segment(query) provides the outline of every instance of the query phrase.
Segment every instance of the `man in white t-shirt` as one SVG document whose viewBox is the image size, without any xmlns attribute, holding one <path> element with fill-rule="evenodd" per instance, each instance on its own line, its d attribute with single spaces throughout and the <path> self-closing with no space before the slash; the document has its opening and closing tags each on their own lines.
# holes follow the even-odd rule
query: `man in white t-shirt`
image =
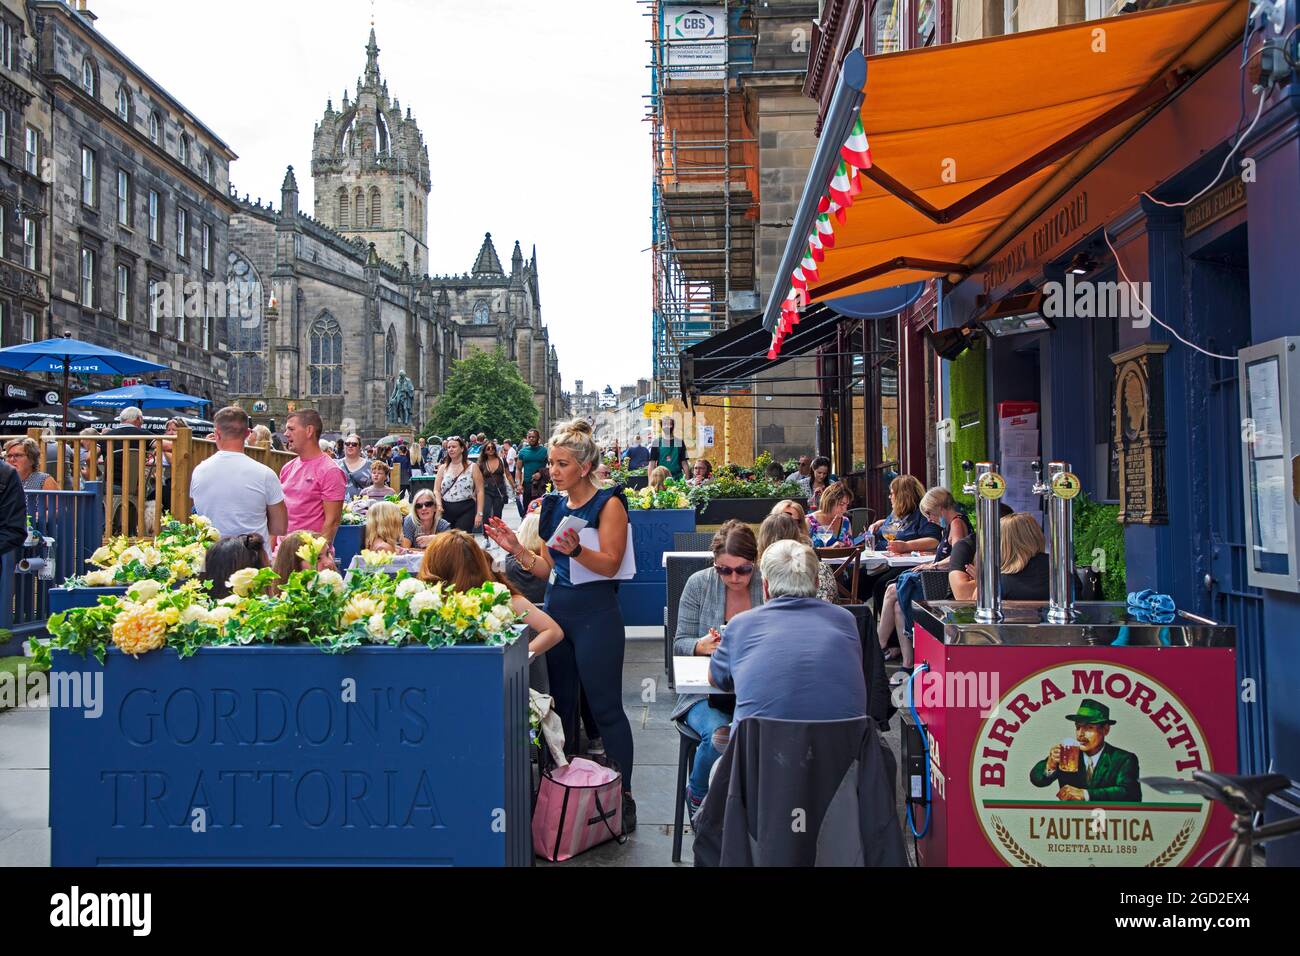
<svg viewBox="0 0 1300 956">
<path fill-rule="evenodd" d="M 251 432 L 248 414 L 236 405 L 219 410 L 214 417 L 214 439 L 219 451 L 195 467 L 191 478 L 190 491 L 194 512 L 210 519 L 223 537 L 253 532 L 262 535 L 269 555 L 271 536 L 283 536 L 287 531 L 288 513 L 281 482 L 273 470 L 249 457 L 244 451 L 246 438 Z"/>
</svg>

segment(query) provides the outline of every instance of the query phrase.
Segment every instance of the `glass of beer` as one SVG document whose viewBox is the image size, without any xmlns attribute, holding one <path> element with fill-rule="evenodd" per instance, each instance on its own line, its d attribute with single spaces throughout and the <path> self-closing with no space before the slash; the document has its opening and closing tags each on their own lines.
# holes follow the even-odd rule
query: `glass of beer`
<svg viewBox="0 0 1300 956">
<path fill-rule="evenodd" d="M 1059 770 L 1064 773 L 1077 773 L 1079 769 L 1080 747 L 1076 740 L 1071 739 L 1061 741 L 1061 753 L 1059 763 Z"/>
</svg>

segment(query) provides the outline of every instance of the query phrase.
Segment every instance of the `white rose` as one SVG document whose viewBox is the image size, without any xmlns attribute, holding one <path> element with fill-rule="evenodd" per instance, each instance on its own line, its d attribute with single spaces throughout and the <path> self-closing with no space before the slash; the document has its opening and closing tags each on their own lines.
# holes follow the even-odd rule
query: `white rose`
<svg viewBox="0 0 1300 956">
<path fill-rule="evenodd" d="M 381 643 L 387 639 L 387 632 L 383 614 L 378 612 L 371 615 L 367 621 L 366 629 L 372 642 Z"/>
<path fill-rule="evenodd" d="M 218 628 L 223 628 L 233 615 L 234 610 L 231 605 L 222 605 L 218 605 L 207 612 L 206 617 L 208 623 Z"/>
<path fill-rule="evenodd" d="M 191 523 L 198 528 L 206 528 L 211 526 L 212 522 L 206 517 L 202 515 L 194 515 L 191 519 Z"/>
<path fill-rule="evenodd" d="M 483 626 L 487 631 L 495 633 L 500 631 L 504 626 L 503 621 L 493 614 L 489 614 L 483 621 Z"/>
<path fill-rule="evenodd" d="M 129 564 L 135 561 L 142 561 L 144 555 L 140 547 L 132 546 L 125 549 L 119 557 L 119 563 L 124 565 Z"/>
<path fill-rule="evenodd" d="M 417 578 L 405 578 L 397 584 L 395 592 L 398 598 L 410 598 L 417 594 L 426 590 L 425 584 Z"/>
<path fill-rule="evenodd" d="M 203 623 L 208 617 L 208 612 L 201 604 L 192 604 L 184 609 L 181 614 L 179 622 L 182 625 L 193 623 Z"/>
<path fill-rule="evenodd" d="M 490 585 L 493 595 L 497 597 L 510 594 L 509 588 L 505 585 L 499 582 L 493 581 Z"/>
<path fill-rule="evenodd" d="M 410 601 L 410 609 L 412 613 L 417 615 L 429 610 L 435 610 L 441 606 L 441 602 L 438 596 L 432 590 L 424 589 L 413 595 Z"/>
<path fill-rule="evenodd" d="M 513 610 L 508 604 L 495 607 L 490 611 L 490 616 L 504 624 L 509 621 L 512 621 L 515 615 Z"/>
<path fill-rule="evenodd" d="M 161 590 L 161 586 L 159 582 L 152 580 L 143 580 L 133 583 L 128 590 L 127 595 L 130 599 L 138 603 L 143 603 L 155 598 Z"/>
<path fill-rule="evenodd" d="M 236 595 L 243 597 L 248 595 L 253 580 L 258 573 L 258 569 L 249 567 L 240 569 L 233 573 L 226 583 L 227 587 Z"/>
<path fill-rule="evenodd" d="M 142 549 L 142 555 L 141 559 L 146 568 L 151 568 L 158 566 L 163 560 L 161 552 L 159 549 L 152 547 L 146 547 Z"/>
<path fill-rule="evenodd" d="M 218 605 L 228 607 L 232 609 L 236 605 L 240 603 L 241 598 L 237 595 L 232 594 L 219 600 Z"/>
<path fill-rule="evenodd" d="M 344 579 L 337 571 L 331 570 L 326 570 L 318 572 L 314 584 L 315 587 L 320 590 L 338 592 L 342 590 L 344 586 Z"/>
<path fill-rule="evenodd" d="M 103 569 L 90 572 L 85 575 L 85 584 L 89 587 L 100 587 L 111 586 L 114 582 L 114 571 L 111 569 Z"/>
</svg>

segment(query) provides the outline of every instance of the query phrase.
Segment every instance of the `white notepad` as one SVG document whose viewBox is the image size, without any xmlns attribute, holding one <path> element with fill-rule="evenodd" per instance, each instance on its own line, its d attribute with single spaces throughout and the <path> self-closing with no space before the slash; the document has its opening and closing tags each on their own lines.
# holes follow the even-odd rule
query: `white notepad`
<svg viewBox="0 0 1300 956">
<path fill-rule="evenodd" d="M 576 585 L 598 581 L 619 580 L 630 580 L 636 575 L 636 568 L 633 535 L 633 529 L 629 524 L 627 542 L 620 568 L 614 576 L 608 577 L 594 573 L 572 558 L 569 562 L 569 574 L 571 582 Z M 599 536 L 596 528 L 584 528 L 579 533 L 581 548 L 600 551 Z"/>
</svg>

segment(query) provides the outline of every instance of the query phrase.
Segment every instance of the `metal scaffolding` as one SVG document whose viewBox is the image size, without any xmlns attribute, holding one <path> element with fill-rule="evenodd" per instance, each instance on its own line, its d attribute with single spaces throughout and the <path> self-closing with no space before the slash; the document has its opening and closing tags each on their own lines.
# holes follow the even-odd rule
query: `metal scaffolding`
<svg viewBox="0 0 1300 956">
<path fill-rule="evenodd" d="M 714 5 L 690 6 L 658 0 L 639 0 L 652 24 L 650 80 L 646 119 L 651 124 L 653 157 L 652 212 L 652 273 L 653 371 L 655 399 L 671 399 L 679 393 L 679 352 L 732 324 L 733 310 L 750 315 L 758 308 L 755 264 L 758 200 L 757 143 L 746 115 L 739 74 L 753 65 L 755 35 L 752 28 L 752 0 L 722 0 Z"/>
</svg>

